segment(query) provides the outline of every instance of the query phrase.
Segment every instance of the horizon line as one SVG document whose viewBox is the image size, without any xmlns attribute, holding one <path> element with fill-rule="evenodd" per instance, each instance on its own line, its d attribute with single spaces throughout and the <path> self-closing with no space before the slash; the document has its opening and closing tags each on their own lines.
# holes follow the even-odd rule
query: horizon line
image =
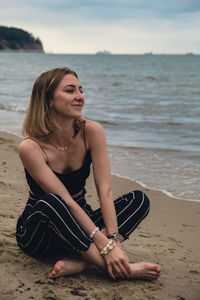
<svg viewBox="0 0 200 300">
<path fill-rule="evenodd" d="M 102 51 L 98 51 L 94 53 L 79 53 L 61 52 L 46 51 L 44 50 L 42 51 L 34 49 L 0 49 L 0 52 L 11 52 L 32 53 L 45 54 L 64 55 L 88 55 L 101 56 L 105 56 L 126 55 L 142 55 L 146 56 L 165 55 L 174 55 L 193 56 L 200 55 L 200 51 L 199 53 L 194 52 L 174 53 L 150 52 L 132 53 L 111 53 L 113 52 L 105 53 L 97 53 L 100 52 L 104 52 Z"/>
</svg>

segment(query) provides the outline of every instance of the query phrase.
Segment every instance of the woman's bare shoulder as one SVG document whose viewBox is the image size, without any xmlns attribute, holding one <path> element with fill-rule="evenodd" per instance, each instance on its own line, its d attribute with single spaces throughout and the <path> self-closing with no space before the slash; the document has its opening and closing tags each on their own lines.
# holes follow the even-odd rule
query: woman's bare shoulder
<svg viewBox="0 0 200 300">
<path fill-rule="evenodd" d="M 105 145 L 106 142 L 104 130 L 102 126 L 99 122 L 88 120 L 86 120 L 85 125 L 85 129 L 86 139 L 88 143 L 90 149 L 93 149 L 97 147 L 101 147 L 101 145 Z"/>
<path fill-rule="evenodd" d="M 38 141 L 36 140 L 38 139 L 32 138 L 28 138 L 24 139 L 19 145 L 18 148 L 18 152 L 20 156 L 26 155 L 27 153 L 30 154 L 34 155 L 36 153 L 41 152 L 41 148 Z"/>
<path fill-rule="evenodd" d="M 86 133 L 96 133 L 101 131 L 102 133 L 103 128 L 101 124 L 98 122 L 91 120 L 87 120 L 89 119 L 85 120 L 85 127 Z"/>
</svg>

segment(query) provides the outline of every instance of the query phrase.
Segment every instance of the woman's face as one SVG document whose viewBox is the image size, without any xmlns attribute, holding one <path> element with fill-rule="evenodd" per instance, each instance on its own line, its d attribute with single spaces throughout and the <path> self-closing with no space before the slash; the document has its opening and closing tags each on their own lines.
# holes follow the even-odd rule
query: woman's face
<svg viewBox="0 0 200 300">
<path fill-rule="evenodd" d="M 82 110 L 84 103 L 84 99 L 82 89 L 77 78 L 73 75 L 72 74 L 68 74 L 63 77 L 63 78 L 56 89 L 54 93 L 53 99 L 50 102 L 50 107 L 54 117 L 58 116 L 69 117 L 69 118 L 80 117 L 82 116 Z"/>
</svg>

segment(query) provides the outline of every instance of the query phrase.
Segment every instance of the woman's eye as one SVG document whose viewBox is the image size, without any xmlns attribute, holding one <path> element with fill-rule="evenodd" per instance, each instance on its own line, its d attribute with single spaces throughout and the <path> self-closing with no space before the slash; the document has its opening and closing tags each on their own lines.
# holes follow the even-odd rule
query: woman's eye
<svg viewBox="0 0 200 300">
<path fill-rule="evenodd" d="M 71 90 L 66 90 L 67 93 L 73 93 L 73 92 L 72 88 Z"/>
</svg>

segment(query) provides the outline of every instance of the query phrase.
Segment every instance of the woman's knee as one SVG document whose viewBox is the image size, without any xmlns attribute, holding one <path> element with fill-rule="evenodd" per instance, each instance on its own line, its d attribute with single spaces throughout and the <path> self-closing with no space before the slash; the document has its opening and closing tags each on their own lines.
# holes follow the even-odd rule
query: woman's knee
<svg viewBox="0 0 200 300">
<path fill-rule="evenodd" d="M 143 193 L 144 205 L 149 208 L 150 208 L 150 200 L 147 195 L 143 192 L 141 193 Z"/>
<path fill-rule="evenodd" d="M 140 190 L 136 190 L 135 192 L 134 190 L 134 195 L 136 200 L 138 201 L 138 205 L 142 208 L 146 210 L 149 210 L 150 208 L 150 199 L 148 197 L 144 192 Z"/>
</svg>

